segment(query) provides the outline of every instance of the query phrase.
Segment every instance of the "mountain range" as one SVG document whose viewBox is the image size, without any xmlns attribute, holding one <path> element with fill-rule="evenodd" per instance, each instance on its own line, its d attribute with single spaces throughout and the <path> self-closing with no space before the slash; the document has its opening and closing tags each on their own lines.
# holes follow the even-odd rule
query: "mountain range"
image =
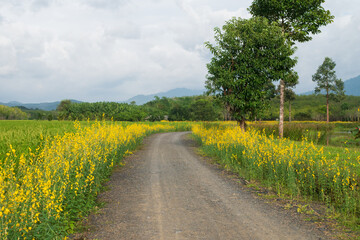
<svg viewBox="0 0 360 240">
<path fill-rule="evenodd" d="M 134 102 L 138 105 L 141 105 L 146 103 L 152 100 L 157 96 L 161 98 L 161 97 L 165 97 L 170 98 L 176 97 L 191 96 L 202 95 L 205 90 L 195 90 L 184 88 L 175 88 L 177 89 L 173 89 L 166 92 L 161 92 L 156 94 L 146 95 L 138 95 L 129 99 L 123 102 L 128 103 Z M 13 101 L 6 103 L 1 103 L 0 101 L 0 105 L 4 105 L 12 107 L 18 107 L 20 106 L 25 107 L 29 109 L 39 109 L 49 111 L 55 110 L 60 103 L 60 101 L 53 102 L 39 103 L 23 103 L 15 101 Z M 82 101 L 72 100 L 70 101 L 75 102 L 80 102 Z"/>
<path fill-rule="evenodd" d="M 1 103 L 0 101 L 0 105 L 3 105 L 11 107 L 24 107 L 28 109 L 38 109 L 48 111 L 56 110 L 57 107 L 60 103 L 60 101 L 53 102 L 37 103 L 23 103 L 15 101 L 13 101 L 6 103 Z M 70 101 L 73 102 L 80 102 L 82 101 L 72 100 Z"/>
<path fill-rule="evenodd" d="M 359 76 L 349 79 L 345 81 L 344 82 L 344 86 L 345 94 L 347 95 L 360 96 L 360 74 Z M 314 91 L 313 89 L 313 91 L 309 91 L 301 94 L 302 95 L 308 95 L 316 93 Z M 323 93 L 322 91 L 321 93 Z"/>
<path fill-rule="evenodd" d="M 141 105 L 153 100 L 156 96 L 161 98 L 164 97 L 170 98 L 177 97 L 191 96 L 202 95 L 206 90 L 195 90 L 184 88 L 176 88 L 165 92 L 161 92 L 156 94 L 144 95 L 138 95 L 131 98 L 123 102 L 128 103 L 134 102 L 138 105 Z M 29 109 L 39 109 L 48 111 L 55 110 L 61 101 L 41 103 L 23 103 L 15 101 L 5 103 L 0 103 L 0 105 L 4 105 L 12 107 L 16 106 L 20 106 L 25 107 Z M 347 95 L 360 96 L 360 75 L 358 76 L 344 81 L 344 86 L 346 96 Z M 311 91 L 300 94 L 305 95 L 314 94 L 314 91 Z M 73 102 L 81 102 L 76 100 L 70 100 Z"/>
<path fill-rule="evenodd" d="M 144 95 L 138 95 L 127 100 L 126 103 L 129 103 L 134 102 L 138 105 L 142 105 L 154 99 L 155 97 L 156 96 L 160 98 L 164 97 L 171 98 L 177 97 L 192 96 L 202 95 L 205 91 L 206 90 L 195 90 L 184 88 L 175 88 L 177 89 L 173 89 L 166 92 L 161 92 L 156 94 Z"/>
</svg>

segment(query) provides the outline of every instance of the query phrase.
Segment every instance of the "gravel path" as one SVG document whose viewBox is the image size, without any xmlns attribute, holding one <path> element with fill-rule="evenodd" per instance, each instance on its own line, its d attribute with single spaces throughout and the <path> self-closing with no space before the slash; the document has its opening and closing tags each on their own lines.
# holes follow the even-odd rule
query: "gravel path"
<svg viewBox="0 0 360 240">
<path fill-rule="evenodd" d="M 321 232 L 307 224 L 303 224 L 291 215 L 256 198 L 241 186 L 199 157 L 194 152 L 194 143 L 185 135 L 189 133 L 165 133 L 153 135 L 145 140 L 145 144 L 142 149 L 126 159 L 126 166 L 115 171 L 109 183 L 109 190 L 99 196 L 100 200 L 106 202 L 105 207 L 89 217 L 89 231 L 82 234 L 80 239 L 157 239 L 161 240 L 186 239 L 202 239 L 206 240 L 225 239 L 269 239 L 274 240 L 287 239 L 326 239 Z"/>
</svg>

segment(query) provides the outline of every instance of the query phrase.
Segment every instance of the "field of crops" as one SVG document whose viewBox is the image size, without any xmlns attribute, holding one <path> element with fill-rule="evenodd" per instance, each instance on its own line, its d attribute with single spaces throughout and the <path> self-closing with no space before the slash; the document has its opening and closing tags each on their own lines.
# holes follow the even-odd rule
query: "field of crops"
<svg viewBox="0 0 360 240">
<path fill-rule="evenodd" d="M 165 131 L 187 130 L 191 129 L 189 123 L 158 123 L 154 124 L 146 123 L 139 124 L 106 122 L 59 122 L 19 121 L 0 121 L 1 130 L 0 163 L 0 239 L 50 239 L 63 238 L 71 231 L 75 223 L 95 205 L 95 198 L 103 183 L 109 175 L 114 165 L 120 163 L 123 156 L 131 153 L 146 135 L 156 132 Z"/>
<path fill-rule="evenodd" d="M 0 121 L 0 239 L 62 239 L 72 232 L 76 222 L 88 213 L 95 205 L 95 200 L 104 182 L 110 175 L 114 165 L 119 164 L 124 156 L 130 154 L 141 142 L 144 137 L 155 132 L 168 131 L 188 131 L 192 129 L 197 139 L 202 142 L 204 152 L 216 158 L 224 166 L 249 179 L 259 180 L 276 190 L 278 194 L 286 194 L 294 197 L 304 196 L 310 199 L 323 201 L 340 212 L 355 224 L 359 224 L 360 214 L 360 154 L 355 144 L 353 148 L 339 147 L 327 147 L 313 143 L 323 144 L 320 140 L 330 127 L 315 123 L 295 123 L 286 128 L 290 139 L 279 140 L 272 135 L 274 123 L 268 123 L 264 125 L 251 123 L 248 132 L 242 132 L 234 122 L 199 123 L 185 122 L 138 123 L 120 122 L 16 121 Z M 354 124 L 339 125 L 331 128 L 353 128 Z"/>
<path fill-rule="evenodd" d="M 319 146 L 303 137 L 302 141 L 293 141 L 286 139 L 279 140 L 272 135 L 267 135 L 265 130 L 261 131 L 250 127 L 246 133 L 235 127 L 227 127 L 220 124 L 205 124 L 193 126 L 193 132 L 196 137 L 203 145 L 203 149 L 205 153 L 216 158 L 224 166 L 238 173 L 249 180 L 254 179 L 259 180 L 275 189 L 278 194 L 284 194 L 292 196 L 304 196 L 314 200 L 323 201 L 343 214 L 350 221 L 359 224 L 360 216 L 360 152 L 355 149 Z"/>
</svg>

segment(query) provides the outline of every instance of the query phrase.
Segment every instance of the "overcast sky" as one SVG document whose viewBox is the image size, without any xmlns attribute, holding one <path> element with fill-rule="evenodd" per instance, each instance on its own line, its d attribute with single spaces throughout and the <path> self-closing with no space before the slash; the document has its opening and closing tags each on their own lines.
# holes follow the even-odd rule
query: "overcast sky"
<svg viewBox="0 0 360 240">
<path fill-rule="evenodd" d="M 216 0 L 0 0 L 0 102 L 6 102 L 15 100 L 27 103 L 34 102 L 56 101 L 69 98 L 85 101 L 122 101 L 139 94 L 151 94 L 181 87 L 193 89 L 203 89 L 206 73 L 206 66 L 211 56 L 204 46 L 205 41 L 212 40 L 214 27 L 221 26 L 233 16 L 245 18 L 251 17 L 246 10 L 252 1 Z M 337 63 L 336 75 L 344 80 L 360 75 L 360 7 L 359 0 L 327 0 L 324 6 L 335 15 L 335 22 L 322 28 L 322 33 L 315 36 L 311 42 L 298 44 L 298 63 L 296 67 L 300 77 L 300 82 L 296 89 L 297 94 L 314 89 L 311 77 L 327 55 Z"/>
</svg>

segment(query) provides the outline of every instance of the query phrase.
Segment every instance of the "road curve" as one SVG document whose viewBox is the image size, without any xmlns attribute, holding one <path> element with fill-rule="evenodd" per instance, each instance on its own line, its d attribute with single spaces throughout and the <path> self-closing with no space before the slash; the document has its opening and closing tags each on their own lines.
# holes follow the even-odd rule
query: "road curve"
<svg viewBox="0 0 360 240">
<path fill-rule="evenodd" d="M 291 218 L 289 214 L 279 211 L 258 199 L 215 169 L 195 154 L 193 144 L 185 132 L 156 134 L 146 139 L 143 147 L 133 155 L 126 159 L 126 166 L 115 171 L 109 183 L 109 190 L 99 196 L 100 200 L 106 202 L 105 207 L 89 217 L 89 231 L 82 234 L 81 239 L 142 239 L 146 240 L 153 239 L 165 240 L 182 239 L 202 239 L 206 240 L 225 239 L 241 239 L 246 240 L 269 239 L 274 240 L 287 239 L 326 239 L 319 231 L 306 225 L 300 224 L 298 220 Z"/>
</svg>

